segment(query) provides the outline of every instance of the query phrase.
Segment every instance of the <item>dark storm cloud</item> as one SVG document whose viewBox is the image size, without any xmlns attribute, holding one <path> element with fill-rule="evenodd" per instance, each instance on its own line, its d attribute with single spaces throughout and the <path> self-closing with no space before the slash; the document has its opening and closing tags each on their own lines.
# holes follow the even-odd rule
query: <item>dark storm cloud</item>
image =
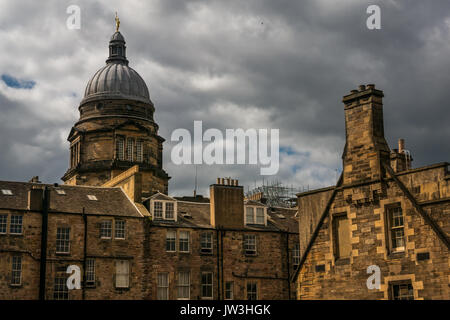
<svg viewBox="0 0 450 320">
<path fill-rule="evenodd" d="M 195 170 L 193 166 L 176 166 L 170 162 L 171 134 L 176 127 L 192 130 L 194 120 L 202 120 L 204 128 L 280 128 L 280 146 L 289 151 L 281 154 L 280 171 L 276 177 L 265 177 L 300 186 L 318 187 L 334 183 L 344 142 L 344 125 L 342 97 L 360 84 L 374 83 L 385 93 L 384 108 L 386 137 L 392 148 L 399 137 L 406 138 L 406 146 L 413 154 L 415 167 L 450 159 L 449 93 L 450 75 L 450 3 L 446 1 L 333 1 L 329 0 L 291 1 L 171 1 L 161 1 L 100 2 L 76 1 L 82 11 L 82 29 L 77 31 L 65 29 L 65 8 L 70 4 L 63 1 L 48 2 L 44 6 L 29 2 L 24 6 L 12 2 L 0 11 L 0 49 L 8 48 L 11 53 L 0 57 L 0 74 L 6 73 L 17 78 L 31 79 L 43 84 L 32 89 L 34 97 L 30 98 L 22 94 L 18 100 L 13 100 L 14 93 L 0 87 L 2 108 L 0 145 L 5 148 L 1 155 L 0 178 L 12 179 L 41 173 L 47 180 L 56 181 L 66 170 L 68 146 L 64 141 L 72 124 L 77 120 L 76 108 L 88 80 L 104 63 L 107 53 L 107 42 L 113 30 L 113 14 L 117 10 L 122 21 L 121 30 L 127 42 L 130 66 L 137 70 L 146 81 L 156 108 L 156 119 L 160 126 L 160 134 L 166 138 L 164 165 L 172 178 L 169 189 L 178 195 L 193 192 Z M 217 176 L 234 176 L 247 186 L 263 180 L 255 166 L 205 166 L 199 166 L 199 184 L 204 194 Z M 33 158 L 33 163 L 22 164 L 13 159 L 22 145 L 31 145 L 48 156 Z M 381 30 L 367 30 L 366 25 L 366 7 L 377 3 L 381 8 Z M 54 129 L 47 134 L 52 138 L 35 140 L 41 127 Z M 29 118 L 30 122 L 16 128 L 11 124 L 21 117 Z M 37 115 L 34 110 L 38 104 L 43 111 Z M 59 94 L 59 102 L 48 102 Z"/>
</svg>

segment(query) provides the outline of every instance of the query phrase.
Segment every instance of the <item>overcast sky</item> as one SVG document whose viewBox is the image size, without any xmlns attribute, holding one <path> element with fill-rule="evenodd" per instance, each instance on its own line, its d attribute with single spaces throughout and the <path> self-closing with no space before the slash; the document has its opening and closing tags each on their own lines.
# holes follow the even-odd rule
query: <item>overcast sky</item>
<svg viewBox="0 0 450 320">
<path fill-rule="evenodd" d="M 131 65 L 146 82 L 156 109 L 155 118 L 160 127 L 160 133 L 167 141 L 164 145 L 164 167 L 172 178 L 169 183 L 169 193 L 173 195 L 191 195 L 194 187 L 194 165 L 174 165 L 170 159 L 172 131 L 180 127 L 193 131 L 193 120 L 202 120 L 204 129 L 211 128 L 267 128 L 280 130 L 280 170 L 276 176 L 262 177 L 256 165 L 198 166 L 199 193 L 208 194 L 207 188 L 218 177 L 232 176 L 247 188 L 268 180 L 277 180 L 301 189 L 333 185 L 340 170 L 345 135 L 342 97 L 361 84 L 373 83 L 385 93 L 384 103 L 385 133 L 391 148 L 395 148 L 398 138 L 406 138 L 406 147 L 413 155 L 415 167 L 450 160 L 450 1 L 402 1 L 322 0 L 300 1 L 289 0 L 203 1 L 64 1 L 0 0 L 0 180 L 27 181 L 37 174 L 43 182 L 59 182 L 69 163 L 68 133 L 79 116 L 77 108 L 89 79 L 106 62 L 109 38 L 114 33 L 114 12 L 118 11 L 121 22 L 120 29 L 127 43 L 127 56 Z M 377 3 L 381 9 L 381 30 L 370 30 L 366 28 L 367 6 Z M 68 30 L 66 7 L 76 3 L 81 9 L 81 30 Z"/>
</svg>

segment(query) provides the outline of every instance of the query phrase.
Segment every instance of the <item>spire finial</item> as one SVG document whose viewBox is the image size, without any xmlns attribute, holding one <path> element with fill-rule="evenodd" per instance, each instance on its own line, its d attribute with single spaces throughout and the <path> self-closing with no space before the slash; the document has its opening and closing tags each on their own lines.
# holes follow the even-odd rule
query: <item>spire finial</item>
<svg viewBox="0 0 450 320">
<path fill-rule="evenodd" d="M 116 32 L 117 32 L 119 31 L 120 21 L 118 17 L 117 13 L 116 11 L 115 16 L 116 28 Z"/>
</svg>

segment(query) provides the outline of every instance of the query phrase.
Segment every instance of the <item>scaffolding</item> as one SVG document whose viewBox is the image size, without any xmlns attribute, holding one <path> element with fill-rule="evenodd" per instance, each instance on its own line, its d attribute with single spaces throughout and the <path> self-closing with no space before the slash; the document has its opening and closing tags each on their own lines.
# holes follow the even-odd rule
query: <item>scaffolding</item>
<svg viewBox="0 0 450 320">
<path fill-rule="evenodd" d="M 306 190 L 303 188 L 302 190 L 295 188 L 291 185 L 292 186 L 284 186 L 281 182 L 277 181 L 267 182 L 267 183 L 263 180 L 262 186 L 255 186 L 252 190 L 248 187 L 245 197 L 249 200 L 259 201 L 271 207 L 285 207 L 290 208 L 296 206 L 296 194 Z"/>
</svg>

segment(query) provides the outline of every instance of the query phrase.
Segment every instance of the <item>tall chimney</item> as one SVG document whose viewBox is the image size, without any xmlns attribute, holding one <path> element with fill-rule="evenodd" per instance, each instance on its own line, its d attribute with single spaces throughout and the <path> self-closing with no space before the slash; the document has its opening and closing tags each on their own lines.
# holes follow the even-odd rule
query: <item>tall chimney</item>
<svg viewBox="0 0 450 320">
<path fill-rule="evenodd" d="M 41 188 L 31 188 L 28 192 L 28 204 L 27 209 L 31 211 L 40 211 L 42 210 L 43 196 L 43 189 Z"/>
<path fill-rule="evenodd" d="M 405 149 L 404 150 L 405 144 L 405 143 L 404 139 L 399 139 L 398 142 L 398 151 L 399 153 L 403 153 Z"/>
<path fill-rule="evenodd" d="M 373 180 L 381 178 L 384 173 L 381 163 L 388 165 L 390 160 L 390 150 L 384 136 L 383 111 L 382 99 L 384 95 L 382 91 L 375 89 L 375 85 L 371 84 L 366 86 L 360 84 L 358 92 L 352 90 L 350 94 L 343 97 L 343 102 L 345 106 L 346 142 L 343 154 L 344 184 L 349 184 Z"/>
<path fill-rule="evenodd" d="M 231 179 L 227 178 L 228 184 L 214 184 L 210 186 L 210 219 L 212 227 L 240 228 L 244 228 L 244 197 L 243 186 L 237 186 L 237 180 L 233 180 L 233 184 L 229 183 Z"/>
</svg>

